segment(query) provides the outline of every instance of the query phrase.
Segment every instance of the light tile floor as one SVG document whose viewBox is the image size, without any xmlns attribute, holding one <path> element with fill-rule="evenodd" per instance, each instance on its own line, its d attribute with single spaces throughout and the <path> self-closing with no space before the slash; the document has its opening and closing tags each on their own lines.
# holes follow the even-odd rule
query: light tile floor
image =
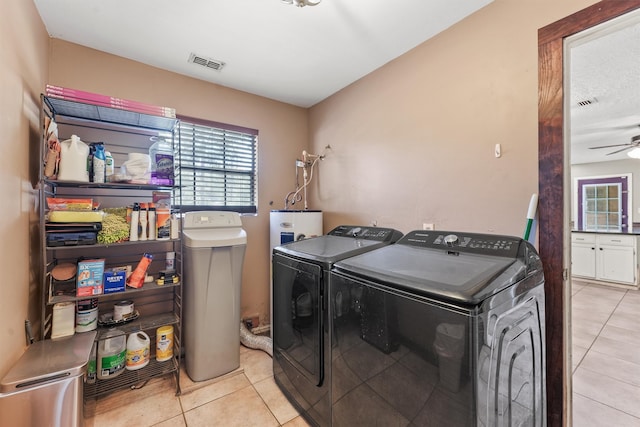
<svg viewBox="0 0 640 427">
<path fill-rule="evenodd" d="M 573 375 L 573 426 L 578 427 L 633 426 L 640 427 L 640 354 L 640 291 L 591 284 L 586 282 L 574 281 L 572 285 L 572 353 Z"/>
<path fill-rule="evenodd" d="M 273 378 L 271 357 L 262 351 L 249 349 L 241 346 L 240 355 L 240 368 L 224 376 L 209 381 L 193 383 L 182 369 L 181 372 L 182 395 L 176 398 L 173 376 L 168 376 L 151 381 L 140 389 L 120 391 L 97 400 L 92 417 L 85 419 L 85 427 L 131 427 L 155 427 L 264 426 L 308 427 L 308 425 L 277 387 Z"/>
<path fill-rule="evenodd" d="M 240 353 L 241 367 L 235 371 L 219 378 L 201 383 L 193 383 L 182 369 L 181 376 L 182 396 L 176 397 L 172 376 L 160 378 L 137 390 L 125 390 L 97 400 L 94 416 L 85 420 L 85 427 L 107 427 L 134 426 L 138 427 L 261 426 L 305 427 L 309 426 L 279 390 L 273 379 L 271 358 L 264 352 L 241 347 Z M 640 292 L 574 281 L 572 287 L 573 427 L 640 426 L 640 310 Z"/>
</svg>

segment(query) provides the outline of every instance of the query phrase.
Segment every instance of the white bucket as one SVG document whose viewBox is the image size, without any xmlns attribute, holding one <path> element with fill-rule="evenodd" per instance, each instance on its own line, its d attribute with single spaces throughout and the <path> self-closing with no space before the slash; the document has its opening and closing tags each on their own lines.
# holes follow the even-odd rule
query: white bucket
<svg viewBox="0 0 640 427">
<path fill-rule="evenodd" d="M 114 305 L 114 309 L 113 318 L 114 321 L 121 321 L 134 313 L 134 303 L 131 301 L 120 301 Z"/>
<path fill-rule="evenodd" d="M 75 331 L 78 333 L 91 331 L 97 329 L 98 309 L 98 298 L 92 298 L 92 299 L 77 301 L 76 306 L 76 322 Z"/>
<path fill-rule="evenodd" d="M 134 370 L 139 369 L 147 365 L 150 359 L 150 337 L 144 332 L 140 331 L 140 332 L 131 333 L 127 340 L 126 365 L 126 370 Z"/>
<path fill-rule="evenodd" d="M 94 330 L 97 328 L 98 308 L 94 308 L 89 310 L 76 312 L 76 322 L 75 331 L 78 333 L 86 332 Z"/>
</svg>

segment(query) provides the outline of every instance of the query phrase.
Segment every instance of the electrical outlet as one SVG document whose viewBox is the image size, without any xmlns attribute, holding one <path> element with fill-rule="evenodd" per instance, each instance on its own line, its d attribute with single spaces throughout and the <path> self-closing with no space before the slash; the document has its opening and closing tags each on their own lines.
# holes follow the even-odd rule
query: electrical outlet
<svg viewBox="0 0 640 427">
<path fill-rule="evenodd" d="M 255 328 L 259 326 L 259 318 L 258 314 L 253 316 L 249 317 L 243 319 L 243 322 L 247 328 L 251 331 L 254 327 Z"/>
<path fill-rule="evenodd" d="M 424 230 L 435 230 L 435 225 L 432 223 L 423 223 L 422 228 Z"/>
</svg>

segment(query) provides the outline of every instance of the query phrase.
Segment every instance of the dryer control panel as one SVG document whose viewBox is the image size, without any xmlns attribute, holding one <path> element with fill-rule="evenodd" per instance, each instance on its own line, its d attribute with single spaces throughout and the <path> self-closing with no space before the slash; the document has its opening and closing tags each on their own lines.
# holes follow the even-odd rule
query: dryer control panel
<svg viewBox="0 0 640 427">
<path fill-rule="evenodd" d="M 440 249 L 454 253 L 464 252 L 506 257 L 517 258 L 519 250 L 520 244 L 524 240 L 517 237 L 511 236 L 484 234 L 463 232 L 445 231 L 431 231 L 415 230 L 405 235 L 397 244 L 436 249 Z"/>
<path fill-rule="evenodd" d="M 397 230 L 389 228 L 384 228 L 363 226 L 341 225 L 328 232 L 329 235 L 354 238 L 384 242 L 395 242 L 402 237 L 402 233 Z"/>
</svg>

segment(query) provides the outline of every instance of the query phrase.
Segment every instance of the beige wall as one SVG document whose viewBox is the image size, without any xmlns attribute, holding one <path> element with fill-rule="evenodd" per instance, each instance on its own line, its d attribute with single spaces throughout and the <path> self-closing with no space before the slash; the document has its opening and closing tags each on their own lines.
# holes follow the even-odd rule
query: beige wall
<svg viewBox="0 0 640 427">
<path fill-rule="evenodd" d="M 0 270 L 3 274 L 0 285 L 0 378 L 4 375 L 26 348 L 24 321 L 29 318 L 34 324 L 39 320 L 37 279 L 38 247 L 30 244 L 30 230 L 37 222 L 36 197 L 31 182 L 38 174 L 32 155 L 39 141 L 39 94 L 46 81 L 48 36 L 32 2 L 21 0 L 3 0 L 0 16 L 0 136 L 0 145 L 2 153 L 0 157 L 0 203 L 2 207 L 0 222 L 0 234 L 2 241 L 0 252 Z"/>
<path fill-rule="evenodd" d="M 147 66 L 140 63 L 55 39 L 51 43 L 49 84 L 70 87 L 175 108 L 178 114 L 259 129 L 258 163 L 259 176 L 258 191 L 258 215 L 242 217 L 243 227 L 247 232 L 247 248 L 243 273 L 241 312 L 242 317 L 259 315 L 262 323 L 267 323 L 269 315 L 269 214 L 271 207 L 281 209 L 285 194 L 295 188 L 295 159 L 300 156 L 307 143 L 307 110 Z"/>
<path fill-rule="evenodd" d="M 422 227 L 423 223 L 434 223 L 436 228 L 521 235 L 524 230 L 525 218 L 531 195 L 538 191 L 537 76 L 537 29 L 596 2 L 592 0 L 497 0 L 468 18 L 310 109 L 311 150 L 319 153 L 329 144 L 332 148 L 318 169 L 318 180 L 310 191 L 314 206 L 325 210 L 325 230 L 340 223 L 360 223 L 394 227 L 405 232 Z M 493 153 L 496 142 L 502 145 L 502 158 L 496 158 Z"/>
</svg>

